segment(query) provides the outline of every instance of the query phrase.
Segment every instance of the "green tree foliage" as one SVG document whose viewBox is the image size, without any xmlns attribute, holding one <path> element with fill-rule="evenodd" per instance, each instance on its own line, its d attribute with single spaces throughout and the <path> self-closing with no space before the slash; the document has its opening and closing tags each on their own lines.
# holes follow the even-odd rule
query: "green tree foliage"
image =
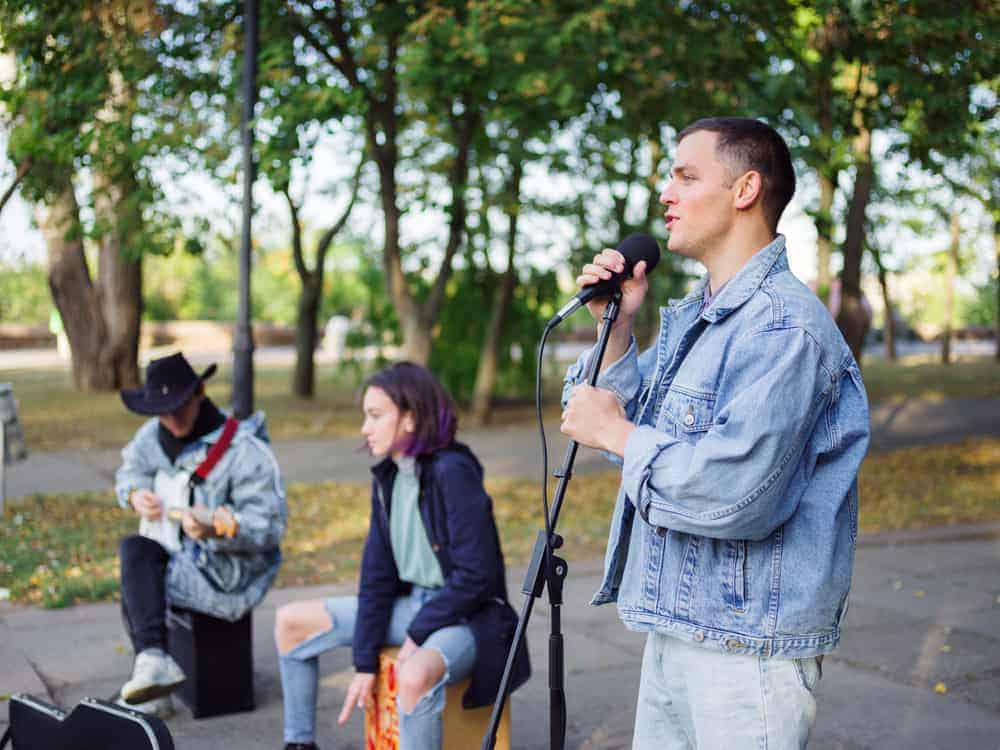
<svg viewBox="0 0 1000 750">
<path fill-rule="evenodd" d="M 435 348 L 429 365 L 454 396 L 465 403 L 472 397 L 483 338 L 490 319 L 492 295 L 490 281 L 492 274 L 484 268 L 468 267 L 457 271 L 453 276 L 448 300 L 441 313 Z M 499 358 L 497 395 L 522 395 L 531 393 L 535 377 L 535 354 L 541 330 L 553 312 L 551 301 L 557 297 L 558 289 L 554 272 L 534 272 L 517 287 L 507 314 L 506 323 L 498 347 Z"/>
<path fill-rule="evenodd" d="M 41 325 L 47 324 L 51 307 L 51 300 L 48 288 L 45 269 L 37 265 L 22 265 L 12 266 L 0 263 L 0 322 Z"/>
<path fill-rule="evenodd" d="M 795 134 L 798 154 L 820 175 L 821 201 L 815 213 L 821 238 L 828 245 L 832 240 L 831 228 L 835 223 L 843 228 L 842 302 L 837 322 L 858 358 L 868 322 L 860 297 L 861 260 L 865 244 L 866 214 L 877 177 L 872 135 L 879 131 L 891 139 L 890 153 L 899 153 L 930 167 L 936 154 L 954 157 L 967 145 L 966 134 L 980 122 L 996 115 L 976 97 L 977 88 L 996 74 L 1000 61 L 1000 50 L 994 41 L 1000 33 L 1000 14 L 989 0 L 950 4 L 934 0 L 859 2 L 848 0 L 823 0 L 806 5 L 791 2 L 793 26 L 773 24 L 768 16 L 759 16 L 769 29 L 774 51 L 773 72 L 761 92 L 764 102 L 786 102 L 781 118 L 786 129 Z M 844 178 L 843 214 L 836 218 L 831 214 L 841 174 Z M 828 258 L 820 258 L 821 273 Z"/>
</svg>

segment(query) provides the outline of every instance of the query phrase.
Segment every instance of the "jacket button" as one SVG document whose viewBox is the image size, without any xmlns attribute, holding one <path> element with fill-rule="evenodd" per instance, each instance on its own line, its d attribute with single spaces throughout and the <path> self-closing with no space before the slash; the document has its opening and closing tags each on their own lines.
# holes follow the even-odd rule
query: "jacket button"
<svg viewBox="0 0 1000 750">
<path fill-rule="evenodd" d="M 688 412 L 684 419 L 684 424 L 689 427 L 693 425 L 695 421 L 695 417 L 692 412 Z"/>
<path fill-rule="evenodd" d="M 657 535 L 661 538 L 665 537 L 667 533 L 667 528 L 665 527 L 657 527 L 656 530 Z"/>
<path fill-rule="evenodd" d="M 694 639 L 696 642 L 700 642 L 704 641 L 705 637 L 704 633 L 703 633 L 699 631 L 694 634 Z"/>
<path fill-rule="evenodd" d="M 434 552 L 438 552 L 440 549 L 440 545 L 438 544 L 434 544 L 433 546 L 432 544 L 432 549 Z"/>
<path fill-rule="evenodd" d="M 727 648 L 731 650 L 735 650 L 741 647 L 743 645 L 738 640 L 734 640 L 730 639 L 732 640 L 727 640 L 726 644 Z"/>
</svg>

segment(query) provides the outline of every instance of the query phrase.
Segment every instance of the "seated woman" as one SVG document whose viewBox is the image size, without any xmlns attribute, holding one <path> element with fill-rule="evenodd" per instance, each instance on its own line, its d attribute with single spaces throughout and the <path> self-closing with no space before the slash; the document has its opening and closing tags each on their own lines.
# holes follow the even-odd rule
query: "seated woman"
<svg viewBox="0 0 1000 750">
<path fill-rule="evenodd" d="M 355 672 L 337 722 L 346 723 L 355 707 L 370 708 L 381 646 L 401 646 L 397 659 L 400 747 L 409 750 L 438 750 L 441 746 L 445 685 L 473 677 L 462 703 L 467 709 L 493 703 L 518 618 L 506 600 L 504 564 L 490 498 L 483 489 L 481 464 L 466 446 L 454 441 L 457 419 L 451 398 L 427 369 L 404 361 L 381 370 L 368 381 L 363 400 L 364 421 L 361 431 L 373 456 L 384 459 L 373 467 L 372 512 L 362 560 L 359 595 L 292 603 L 277 610 L 275 633 L 283 686 L 285 750 L 314 750 L 319 655 L 336 647 L 352 645 Z M 511 687 L 524 683 L 530 671 L 525 649 L 519 649 Z"/>
</svg>

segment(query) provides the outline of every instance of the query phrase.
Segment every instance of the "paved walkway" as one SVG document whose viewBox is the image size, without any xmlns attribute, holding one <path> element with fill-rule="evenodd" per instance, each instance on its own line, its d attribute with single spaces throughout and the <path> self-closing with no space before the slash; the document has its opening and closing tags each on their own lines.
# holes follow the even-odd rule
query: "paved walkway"
<svg viewBox="0 0 1000 750">
<path fill-rule="evenodd" d="M 820 710 L 811 747 L 815 750 L 919 750 L 1000 747 L 1000 524 L 862 538 L 845 633 L 840 649 L 825 661 L 818 693 Z M 26 690 L 68 707 L 84 696 L 108 697 L 127 677 L 131 663 L 116 604 L 96 604 L 51 611 L 0 604 L 0 694 Z M 629 747 L 643 637 L 622 628 L 612 607 L 593 608 L 586 603 L 598 582 L 599 566 L 595 561 L 573 562 L 571 551 L 563 620 L 569 712 L 567 747 L 582 750 L 617 750 Z M 254 614 L 256 711 L 249 713 L 196 721 L 183 706 L 168 724 L 179 750 L 274 750 L 279 747 L 282 718 L 277 659 L 271 636 L 275 607 L 289 600 L 351 591 L 350 585 L 273 591 Z M 549 607 L 544 601 L 536 606 L 528 635 L 535 676 L 513 698 L 513 747 L 519 750 L 542 750 L 548 747 L 547 635 Z M 340 730 L 334 721 L 352 672 L 348 652 L 325 655 L 321 667 L 319 743 L 324 750 L 361 748 L 360 718 Z M 508 572 L 513 589 L 523 580 L 523 571 Z M 7 712 L 0 708 L 0 731 Z"/>
<path fill-rule="evenodd" d="M 879 404 L 872 408 L 872 451 L 886 450 L 909 445 L 951 442 L 972 435 L 1000 435 L 1000 399 L 967 399 L 937 401 L 909 400 L 894 404 Z M 106 490 L 111 487 L 115 470 L 120 462 L 120 449 L 70 450 L 45 453 L 29 453 L 27 460 L 7 467 L 6 497 L 11 499 L 39 493 Z M 274 445 L 286 482 L 314 482 L 326 480 L 367 481 L 369 476 L 366 455 L 358 452 L 359 438 L 278 441 Z M 541 453 L 537 426 L 520 426 L 486 430 L 463 430 L 458 437 L 470 444 L 484 463 L 489 476 L 539 477 L 541 473 Z M 561 463 L 566 445 L 556 422 L 546 424 L 550 471 Z M 581 473 L 609 468 L 610 464 L 597 452 L 585 449 L 578 454 L 575 470 Z"/>
</svg>

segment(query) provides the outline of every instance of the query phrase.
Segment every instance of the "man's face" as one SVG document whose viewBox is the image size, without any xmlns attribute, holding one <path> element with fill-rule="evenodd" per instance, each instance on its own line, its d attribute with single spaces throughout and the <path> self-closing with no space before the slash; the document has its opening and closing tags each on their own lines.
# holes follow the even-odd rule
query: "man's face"
<svg viewBox="0 0 1000 750">
<path fill-rule="evenodd" d="M 732 173 L 716 154 L 717 133 L 707 131 L 697 131 L 685 137 L 678 146 L 676 160 L 671 170 L 671 179 L 660 197 L 660 203 L 666 207 L 665 217 L 666 227 L 669 233 L 668 248 L 675 253 L 698 260 L 717 250 L 731 228 L 736 211 L 733 200 Z"/>
<path fill-rule="evenodd" d="M 159 416 L 160 423 L 176 438 L 184 438 L 191 433 L 199 412 L 201 402 L 205 395 L 200 389 L 193 396 L 176 410 Z"/>
</svg>

